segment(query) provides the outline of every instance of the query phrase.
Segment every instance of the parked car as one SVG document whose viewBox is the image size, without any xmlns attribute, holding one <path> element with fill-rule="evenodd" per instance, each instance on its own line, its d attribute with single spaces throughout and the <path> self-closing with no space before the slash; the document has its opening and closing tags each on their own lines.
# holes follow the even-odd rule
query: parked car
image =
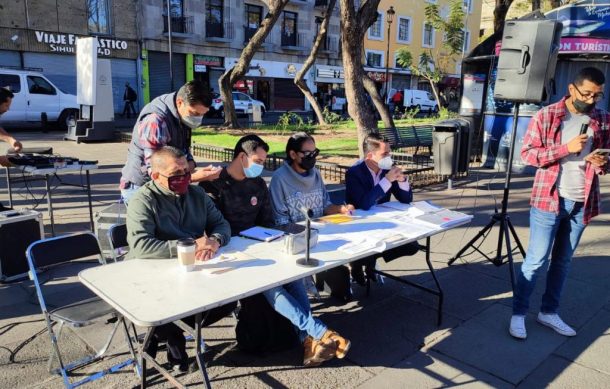
<svg viewBox="0 0 610 389">
<path fill-rule="evenodd" d="M 79 107 L 76 101 L 76 96 L 66 93 L 56 86 L 41 73 L 28 70 L 21 70 L 0 67 L 0 87 L 8 87 L 14 94 L 10 110 L 3 115 L 1 120 L 3 126 L 9 126 L 21 127 L 34 125 L 39 127 L 42 122 L 42 117 L 45 113 L 47 122 L 56 122 L 62 130 L 67 130 L 68 126 L 78 117 Z"/>
<path fill-rule="evenodd" d="M 416 108 L 422 112 L 438 112 L 438 104 L 433 95 L 426 91 L 422 90 L 408 89 L 404 89 L 403 94 L 403 103 L 404 107 L 408 109 L 412 109 Z"/>
<path fill-rule="evenodd" d="M 264 116 L 266 111 L 266 107 L 263 102 L 255 99 L 244 93 L 233 91 L 232 95 L 236 113 L 238 115 L 247 115 L 251 113 L 254 105 L 258 105 L 260 107 L 262 116 Z M 208 113 L 208 117 L 217 117 L 224 118 L 224 105 L 221 96 L 217 93 L 213 93 L 212 104 Z"/>
</svg>

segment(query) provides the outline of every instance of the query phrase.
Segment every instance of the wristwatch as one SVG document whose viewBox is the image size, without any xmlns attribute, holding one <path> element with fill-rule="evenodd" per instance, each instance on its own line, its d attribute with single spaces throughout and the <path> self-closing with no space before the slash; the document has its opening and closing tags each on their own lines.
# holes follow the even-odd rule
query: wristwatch
<svg viewBox="0 0 610 389">
<path fill-rule="evenodd" d="M 214 235 L 209 236 L 209 239 L 214 240 L 220 245 L 218 246 L 222 246 L 222 239 L 218 234 L 214 234 Z"/>
</svg>

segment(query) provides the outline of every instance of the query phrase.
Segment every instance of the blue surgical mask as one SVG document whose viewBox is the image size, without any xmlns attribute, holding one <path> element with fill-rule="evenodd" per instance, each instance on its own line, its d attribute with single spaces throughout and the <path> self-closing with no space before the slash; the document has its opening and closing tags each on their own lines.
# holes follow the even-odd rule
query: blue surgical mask
<svg viewBox="0 0 610 389">
<path fill-rule="evenodd" d="M 264 168 L 264 166 L 260 164 L 255 163 L 251 163 L 249 167 L 243 167 L 243 171 L 245 176 L 248 178 L 255 178 L 261 175 L 262 172 Z"/>
</svg>

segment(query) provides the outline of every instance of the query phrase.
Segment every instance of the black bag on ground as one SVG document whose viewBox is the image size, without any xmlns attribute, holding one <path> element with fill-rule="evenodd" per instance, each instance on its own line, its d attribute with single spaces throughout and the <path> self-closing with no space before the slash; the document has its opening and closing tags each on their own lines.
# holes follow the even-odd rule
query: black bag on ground
<svg viewBox="0 0 610 389">
<path fill-rule="evenodd" d="M 344 302 L 350 301 L 353 297 L 351 287 L 350 272 L 347 266 L 342 265 L 326 271 L 316 274 L 316 288 L 319 290 L 324 290 L 326 285 L 330 290 L 330 295 Z"/>
<path fill-rule="evenodd" d="M 236 336 L 238 348 L 244 352 L 261 354 L 262 353 L 286 350 L 291 348 L 298 344 L 297 330 L 290 321 L 275 311 L 266 299 L 262 294 L 257 294 L 240 300 L 241 307 L 238 314 L 238 322 L 236 328 Z"/>
</svg>

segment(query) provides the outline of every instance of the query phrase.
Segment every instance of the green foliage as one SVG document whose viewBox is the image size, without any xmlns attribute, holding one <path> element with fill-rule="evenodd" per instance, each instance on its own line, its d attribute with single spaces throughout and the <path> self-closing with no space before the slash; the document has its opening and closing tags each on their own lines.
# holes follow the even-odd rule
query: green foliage
<svg viewBox="0 0 610 389">
<path fill-rule="evenodd" d="M 441 107 L 439 110 L 438 114 L 438 118 L 442 120 L 449 119 L 457 118 L 460 116 L 455 112 L 451 111 L 447 108 L 445 107 Z"/>
<path fill-rule="evenodd" d="M 324 121 L 328 124 L 334 124 L 338 123 L 342 121 L 342 116 L 328 109 L 328 106 L 326 106 L 323 111 L 322 114 Z"/>
<path fill-rule="evenodd" d="M 407 120 L 411 120 L 414 119 L 419 112 L 421 110 L 416 107 L 415 107 L 411 109 L 406 109 L 403 114 L 402 113 L 401 119 Z"/>
<path fill-rule="evenodd" d="M 314 134 L 317 127 L 309 124 L 306 125 L 302 117 L 297 114 L 293 112 L 284 112 L 278 119 L 275 129 L 281 129 L 280 134 L 283 135 L 288 131 L 293 132 L 298 132 L 302 131 L 310 134 Z"/>
</svg>

